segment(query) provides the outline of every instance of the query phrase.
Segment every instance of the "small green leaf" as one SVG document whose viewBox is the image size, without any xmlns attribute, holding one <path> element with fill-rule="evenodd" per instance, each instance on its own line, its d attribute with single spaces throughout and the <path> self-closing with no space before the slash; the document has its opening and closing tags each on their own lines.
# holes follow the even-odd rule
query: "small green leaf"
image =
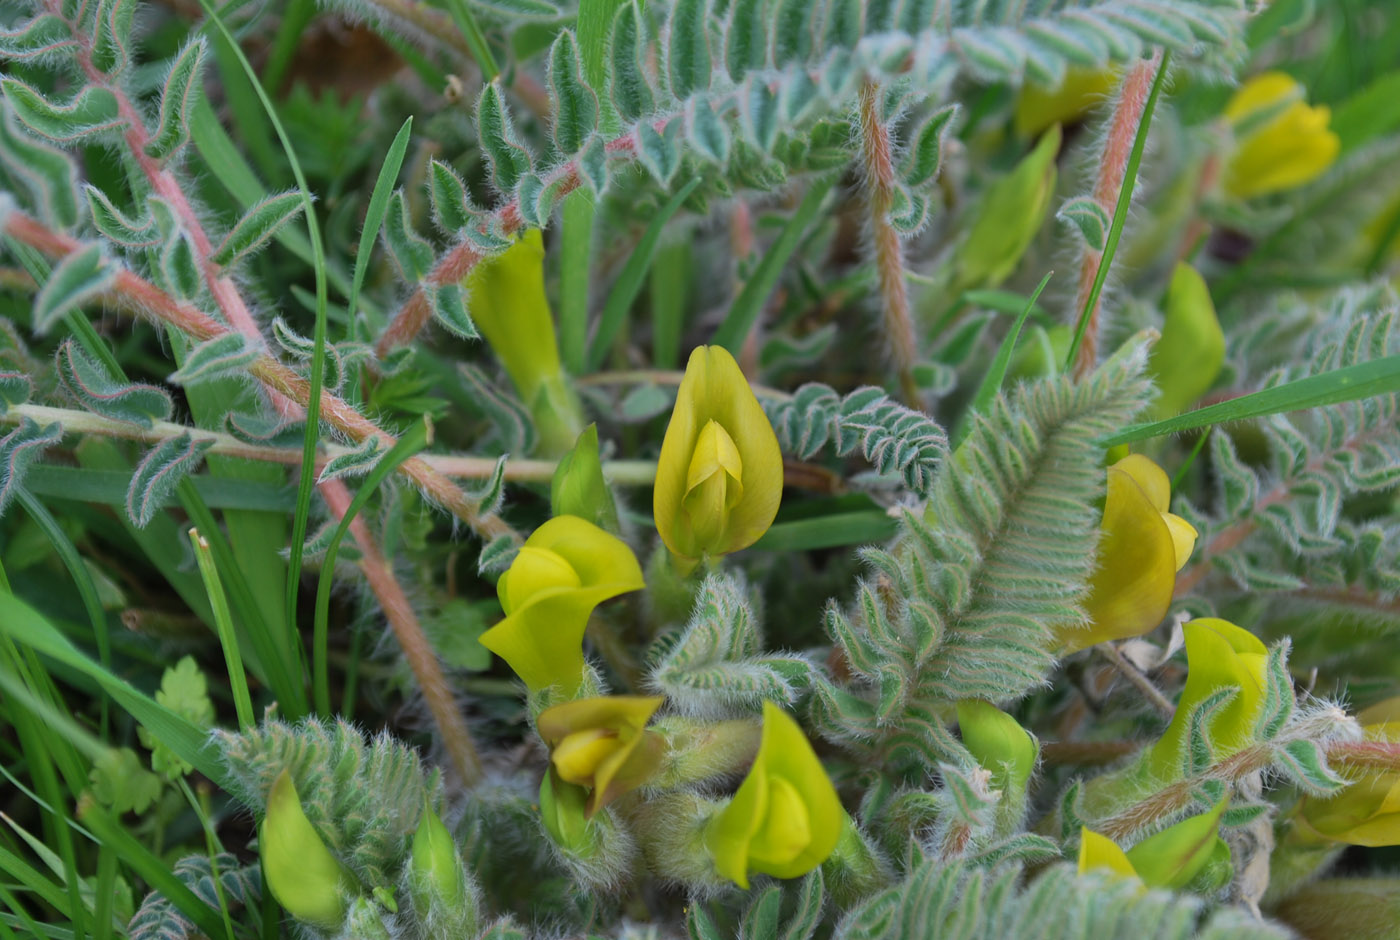
<svg viewBox="0 0 1400 940">
<path fill-rule="evenodd" d="M 1079 234 L 1088 248 L 1099 253 L 1104 250 L 1111 221 L 1109 214 L 1092 196 L 1079 196 L 1067 201 L 1055 216 L 1070 226 Z"/>
<path fill-rule="evenodd" d="M 102 191 L 88 183 L 85 187 L 91 218 L 99 232 L 114 242 L 128 248 L 148 248 L 160 244 L 163 238 L 153 218 L 148 216 L 139 220 L 130 219 L 114 205 Z"/>
<path fill-rule="evenodd" d="M 597 424 L 590 424 L 579 436 L 573 448 L 559 461 L 551 482 L 551 507 L 553 515 L 575 515 L 615 534 L 619 533 L 617 509 L 612 493 L 603 475 L 599 453 Z"/>
<path fill-rule="evenodd" d="M 56 321 L 106 291 L 115 279 L 118 271 L 117 265 L 103 257 L 99 244 L 93 243 L 68 255 L 54 268 L 35 299 L 32 314 L 32 326 L 35 333 L 42 335 L 48 331 Z"/>
<path fill-rule="evenodd" d="M 704 0 L 677 0 L 673 7 L 666 34 L 667 72 L 672 94 L 678 99 L 683 100 L 709 87 L 712 65 L 709 44 L 708 3 Z"/>
<path fill-rule="evenodd" d="M 493 382 L 478 369 L 467 363 L 460 363 L 458 369 L 468 386 L 468 391 L 472 404 L 479 409 L 491 424 L 497 436 L 499 447 L 506 452 L 528 453 L 533 449 L 538 437 L 528 409 L 508 391 L 502 383 Z"/>
<path fill-rule="evenodd" d="M 778 135 L 778 104 L 777 95 L 766 80 L 751 76 L 744 89 L 741 104 L 742 126 L 748 138 L 760 151 L 767 153 L 772 150 Z"/>
<path fill-rule="evenodd" d="M 26 373 L 18 372 L 0 371 L 0 415 L 7 414 L 10 407 L 23 404 L 28 401 L 33 391 L 33 381 Z"/>
<path fill-rule="evenodd" d="M 439 285 L 425 284 L 423 288 L 433 319 L 459 338 L 470 340 L 479 338 L 479 334 L 469 314 L 467 293 L 457 284 Z"/>
<path fill-rule="evenodd" d="M 548 75 L 553 111 L 553 136 L 556 147 L 561 156 L 568 157 L 582 149 L 589 136 L 597 129 L 599 113 L 597 97 L 584 78 L 577 45 L 572 31 L 566 29 L 560 32 L 550 51 Z"/>
<path fill-rule="evenodd" d="M 93 796 L 101 804 L 119 815 L 129 811 L 142 814 L 159 796 L 163 787 L 160 778 L 144 767 L 135 751 L 129 748 L 109 748 L 94 763 L 89 777 Z"/>
<path fill-rule="evenodd" d="M 169 500 L 178 484 L 199 466 L 205 452 L 214 444 L 212 439 L 194 439 L 186 432 L 178 436 L 164 440 L 150 451 L 137 467 L 127 492 L 126 505 L 127 515 L 135 526 L 142 528 L 149 524 L 156 514 Z"/>
<path fill-rule="evenodd" d="M 77 175 L 73 161 L 67 154 L 21 130 L 10 109 L 0 109 L 0 158 L 0 162 L 13 180 L 29 190 L 38 206 L 40 218 L 66 229 L 72 228 L 78 222 Z"/>
<path fill-rule="evenodd" d="M 2 515 L 23 484 L 25 474 L 44 450 L 61 440 L 63 433 L 62 425 L 55 423 L 41 427 L 26 415 L 14 430 L 0 440 L 0 515 Z"/>
<path fill-rule="evenodd" d="M 247 210 L 211 256 L 212 262 L 227 267 L 233 265 L 264 246 L 275 237 L 280 229 L 302 212 L 304 205 L 300 193 L 290 192 L 265 198 Z"/>
<path fill-rule="evenodd" d="M 452 168 L 445 163 L 434 159 L 429 166 L 429 186 L 434 218 L 444 231 L 454 233 L 466 228 L 479 212 L 472 203 L 464 182 Z"/>
<path fill-rule="evenodd" d="M 943 142 L 957 112 L 957 105 L 942 108 L 932 114 L 912 137 L 911 143 L 900 164 L 899 173 L 909 187 L 918 187 L 935 179 L 941 166 Z"/>
<path fill-rule="evenodd" d="M 396 191 L 391 197 L 384 223 L 384 240 L 404 279 L 410 283 L 418 282 L 427 276 L 433 266 L 434 254 L 431 245 L 417 234 L 412 225 L 406 200 L 401 191 Z"/>
<path fill-rule="evenodd" d="M 502 534 L 494 538 L 482 547 L 478 560 L 478 573 L 484 576 L 500 573 L 508 569 L 518 552 L 519 544 L 516 539 L 508 534 Z"/>
<path fill-rule="evenodd" d="M 67 54 L 67 50 L 76 49 L 79 44 L 65 22 L 56 15 L 46 13 L 21 23 L 13 30 L 0 29 L 0 57 L 13 60 L 42 59 Z"/>
<path fill-rule="evenodd" d="M 1327 764 L 1322 745 L 1315 741 L 1298 739 L 1290 741 L 1274 751 L 1274 765 L 1295 784 L 1312 795 L 1325 796 L 1334 793 L 1348 785 L 1348 781 L 1335 773 Z"/>
<path fill-rule="evenodd" d="M 176 229 L 166 238 L 160 253 L 159 264 L 160 281 L 163 287 L 180 299 L 192 300 L 198 297 L 202 291 L 204 282 L 197 251 L 188 232 Z"/>
<path fill-rule="evenodd" d="M 229 374 L 242 372 L 262 355 L 262 349 L 240 333 L 230 332 L 202 342 L 188 352 L 180 368 L 168 377 L 170 382 L 187 386 L 199 382 L 212 380 Z"/>
<path fill-rule="evenodd" d="M 728 129 L 708 101 L 701 98 L 694 101 L 693 105 L 687 112 L 688 136 L 692 145 L 701 155 L 722 166 L 728 161 L 731 143 Z"/>
<path fill-rule="evenodd" d="M 654 96 L 642 64 L 643 43 L 640 11 L 636 2 L 626 2 L 619 8 L 614 18 L 611 57 L 610 95 L 615 109 L 625 121 L 633 121 L 652 110 Z"/>
<path fill-rule="evenodd" d="M 520 140 L 515 131 L 498 84 L 492 82 L 485 85 L 478 100 L 476 113 L 480 145 L 489 165 L 494 186 L 502 193 L 512 193 L 521 177 L 533 169 L 533 159 L 529 151 Z"/>
<path fill-rule="evenodd" d="M 113 378 L 102 364 L 93 359 L 70 338 L 60 346 L 56 354 L 56 367 L 61 384 L 85 409 L 110 419 L 130 422 L 149 429 L 155 421 L 168 420 L 173 410 L 173 401 L 168 393 L 156 386 L 140 383 L 129 383 Z"/>
<path fill-rule="evenodd" d="M 739 940 L 767 940 L 777 936 L 778 922 L 782 895 L 781 888 L 771 884 L 761 890 L 746 911 L 740 924 Z"/>
<path fill-rule="evenodd" d="M 190 108 L 200 93 L 201 71 L 206 46 L 202 37 L 188 43 L 168 72 L 161 96 L 160 116 L 156 131 L 145 147 L 146 155 L 161 161 L 169 160 L 189 140 L 189 124 Z"/>
<path fill-rule="evenodd" d="M 344 476 L 356 476 L 369 472 L 379 460 L 384 450 L 384 444 L 376 437 L 369 437 L 353 450 L 330 459 L 326 462 L 317 478 L 318 484 Z"/>
<path fill-rule="evenodd" d="M 126 123 L 119 113 L 115 96 L 108 89 L 88 86 L 66 105 L 54 104 L 28 84 L 11 77 L 0 77 L 0 88 L 19 120 L 41 137 L 61 144 L 76 145 L 96 140 Z"/>
<path fill-rule="evenodd" d="M 174 665 L 164 669 L 160 688 L 155 695 L 156 702 L 185 719 L 198 728 L 209 729 L 215 722 L 215 709 L 209 695 L 207 679 L 192 656 L 185 655 Z M 141 743 L 151 751 L 151 766 L 155 772 L 173 780 L 191 771 L 193 767 L 159 738 L 140 727 L 138 733 Z"/>
<path fill-rule="evenodd" d="M 663 186 L 667 186 L 679 167 L 681 156 L 679 142 L 680 120 L 673 119 L 666 126 L 663 132 L 659 133 L 648 123 L 641 124 L 638 129 L 638 158 L 647 171 Z"/>
<path fill-rule="evenodd" d="M 137 0 L 99 0 L 94 17 L 93 58 L 94 65 L 108 75 L 115 75 L 126 67 L 130 61 L 129 49 L 132 29 Z"/>
<path fill-rule="evenodd" d="M 763 68 L 766 63 L 767 41 L 763 0 L 733 0 L 730 11 L 725 50 L 725 62 L 728 73 L 735 83 L 741 82 L 749 71 Z"/>
</svg>

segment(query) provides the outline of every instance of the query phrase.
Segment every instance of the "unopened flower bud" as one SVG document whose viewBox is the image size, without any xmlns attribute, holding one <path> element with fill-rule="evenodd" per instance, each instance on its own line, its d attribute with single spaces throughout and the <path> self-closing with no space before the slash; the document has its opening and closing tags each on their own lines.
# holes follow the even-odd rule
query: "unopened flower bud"
<svg viewBox="0 0 1400 940">
<path fill-rule="evenodd" d="M 264 878 L 274 897 L 283 908 L 296 919 L 328 929 L 339 927 L 347 914 L 347 900 L 353 891 L 354 879 L 326 846 L 303 810 L 290 773 L 285 769 L 276 779 L 268 795 L 266 816 L 260 829 L 259 842 Z"/>
</svg>

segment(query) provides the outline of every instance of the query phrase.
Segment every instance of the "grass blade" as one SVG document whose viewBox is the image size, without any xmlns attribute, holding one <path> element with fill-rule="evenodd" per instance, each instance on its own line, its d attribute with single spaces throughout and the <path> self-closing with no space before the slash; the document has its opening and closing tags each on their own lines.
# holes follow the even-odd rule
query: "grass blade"
<svg viewBox="0 0 1400 940">
<path fill-rule="evenodd" d="M 400 170 L 410 137 L 413 117 L 409 116 L 401 127 L 386 154 L 370 198 L 357 250 L 348 298 L 347 310 L 349 322 L 353 323 L 361 290 L 375 242 L 382 225 L 389 200 Z"/>
<path fill-rule="evenodd" d="M 987 371 L 970 406 L 963 412 L 953 433 L 949 446 L 954 450 L 966 435 L 973 413 L 984 411 L 1001 388 L 1021 331 L 1024 324 L 1036 305 L 1038 298 L 1053 275 L 1053 271 L 1046 274 L 1018 315 L 1011 329 L 1004 338 L 993 361 Z"/>
<path fill-rule="evenodd" d="M 191 528 L 188 532 L 213 610 L 218 635 L 225 654 L 226 663 L 240 729 L 246 731 L 257 725 L 237 640 L 234 634 L 231 614 L 208 541 L 202 536 L 197 528 Z"/>
<path fill-rule="evenodd" d="M 1133 425 L 1099 442 L 1106 447 L 1219 424 L 1347 402 L 1400 391 L 1400 354 L 1329 371 L 1211 405 L 1171 418 L 1149 423 Z"/>
</svg>

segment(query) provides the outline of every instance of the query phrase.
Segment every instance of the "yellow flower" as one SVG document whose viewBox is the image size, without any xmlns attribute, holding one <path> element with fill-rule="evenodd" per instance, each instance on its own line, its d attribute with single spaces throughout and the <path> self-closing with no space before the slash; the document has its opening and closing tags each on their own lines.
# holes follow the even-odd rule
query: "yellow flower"
<svg viewBox="0 0 1400 940">
<path fill-rule="evenodd" d="M 704 836 L 718 873 L 747 890 L 749 873 L 757 872 L 790 879 L 806 874 L 824 862 L 837 846 L 846 817 L 834 788 L 798 723 L 774 703 L 765 702 L 761 743 L 752 768 L 728 805 L 711 820 Z"/>
<path fill-rule="evenodd" d="M 1165 316 L 1161 337 L 1151 350 L 1148 369 L 1160 393 L 1153 407 L 1154 415 L 1162 418 L 1176 415 L 1191 405 L 1212 385 L 1224 362 L 1225 341 L 1207 285 L 1201 275 L 1188 265 L 1183 263 L 1177 265 L 1168 287 Z"/>
<path fill-rule="evenodd" d="M 563 781 L 592 789 L 586 812 L 590 816 L 603 806 L 649 779 L 659 764 L 663 744 L 659 736 L 645 731 L 647 723 L 663 701 L 663 697 L 605 696 L 578 700 L 546 709 L 537 718 L 538 731 L 551 750 L 550 758 L 557 776 Z"/>
<path fill-rule="evenodd" d="M 1087 627 L 1067 626 L 1058 630 L 1064 652 L 1074 652 L 1105 641 L 1139 636 L 1158 626 L 1166 614 L 1174 592 L 1176 572 L 1182 568 L 1193 550 L 1197 532 L 1187 521 L 1169 512 L 1170 484 L 1164 470 L 1144 455 L 1128 455 L 1108 468 L 1107 490 L 1096 564 L 1083 605 L 1090 621 Z"/>
<path fill-rule="evenodd" d="M 705 556 L 716 557 L 746 548 L 770 527 L 780 503 L 783 481 L 782 457 L 773 429 L 733 357 L 721 346 L 704 346 L 692 351 L 661 449 L 654 491 L 654 518 L 660 537 L 686 573 Z"/>
<path fill-rule="evenodd" d="M 477 263 L 464 281 L 471 318 L 505 368 L 523 403 L 529 410 L 540 437 L 541 451 L 555 456 L 569 450 L 583 426 L 579 404 L 563 373 L 552 316 L 544 286 L 544 252 L 541 231 L 532 228 L 503 252 Z"/>
<path fill-rule="evenodd" d="M 1227 804 L 1223 799 L 1215 808 L 1208 812 L 1187 818 L 1144 840 L 1126 852 L 1110 839 L 1086 828 L 1082 829 L 1078 864 L 1080 873 L 1102 869 L 1139 880 L 1147 887 L 1181 890 L 1204 872 L 1209 878 L 1208 866 L 1215 866 L 1215 877 L 1228 870 L 1231 855 L 1228 846 L 1218 834 L 1219 822 Z"/>
<path fill-rule="evenodd" d="M 1039 751 L 1038 741 L 1009 715 L 989 703 L 978 700 L 958 701 L 956 708 L 960 732 L 964 744 L 981 766 L 993 774 L 994 785 L 999 789 L 1024 789 L 1034 769 Z"/>
<path fill-rule="evenodd" d="M 570 696 L 579 688 L 584 668 L 582 640 L 591 611 L 602 601 L 645 586 L 636 556 L 624 542 L 581 518 L 559 515 L 540 526 L 526 541 L 508 570 L 501 576 L 496 589 L 507 617 L 480 636 L 481 644 L 504 659 L 532 692 L 557 685 Z"/>
<path fill-rule="evenodd" d="M 1039 133 L 1054 124 L 1068 124 L 1080 120 L 1091 110 L 1105 102 L 1114 89 L 1119 79 L 1119 70 L 1114 68 L 1093 70 L 1076 66 L 1067 71 L 1060 85 L 1052 90 L 1032 85 L 1022 91 L 1017 101 L 1013 122 L 1017 135 L 1024 138 Z"/>
<path fill-rule="evenodd" d="M 259 831 L 259 847 L 264 878 L 276 901 L 296 919 L 332 930 L 340 926 L 347 914 L 347 899 L 353 892 L 354 878 L 329 850 L 306 815 L 289 772 L 285 770 L 276 778 L 267 798 L 266 815 Z"/>
<path fill-rule="evenodd" d="M 1183 628 L 1188 665 L 1187 679 L 1171 722 L 1161 738 L 1149 751 L 1147 767 L 1161 781 L 1182 776 L 1184 755 L 1188 746 L 1189 724 L 1193 710 L 1219 691 L 1233 688 L 1237 692 L 1230 701 L 1217 709 L 1206 730 L 1217 761 L 1234 753 L 1252 741 L 1255 722 L 1263 703 L 1267 685 L 1267 649 L 1257 637 L 1232 623 L 1217 618 L 1201 618 L 1186 623 Z"/>
<path fill-rule="evenodd" d="M 1321 836 L 1337 841 L 1366 846 L 1400 845 L 1400 773 L 1364 770 L 1342 766 L 1341 775 L 1352 781 L 1350 786 L 1327 798 L 1306 797 L 1303 802 L 1300 817 L 1303 824 Z M 1357 717 L 1364 729 L 1366 741 L 1400 743 L 1400 698 L 1392 698 L 1362 711 Z"/>
<path fill-rule="evenodd" d="M 1235 133 L 1235 144 L 1226 169 L 1224 184 L 1227 192 L 1236 198 L 1246 199 L 1303 185 L 1321 175 L 1334 161 L 1340 149 L 1340 139 L 1328 126 L 1331 111 L 1325 106 L 1310 107 L 1305 100 L 1305 89 L 1286 73 L 1271 71 L 1258 75 L 1244 84 L 1231 99 L 1224 112 Z"/>
</svg>

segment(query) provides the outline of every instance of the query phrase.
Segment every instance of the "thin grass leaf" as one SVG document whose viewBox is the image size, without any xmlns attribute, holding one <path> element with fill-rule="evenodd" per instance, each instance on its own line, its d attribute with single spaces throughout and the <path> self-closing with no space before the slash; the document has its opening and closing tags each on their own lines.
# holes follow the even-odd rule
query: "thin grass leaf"
<svg viewBox="0 0 1400 940">
<path fill-rule="evenodd" d="M 972 402 L 959 420 L 952 436 L 951 446 L 954 450 L 965 436 L 969 428 L 969 419 L 972 414 L 985 411 L 1001 388 L 1023 325 L 1036 305 L 1038 298 L 1053 275 L 1053 271 L 1046 274 L 1022 309 L 1011 329 L 1004 338 L 976 393 Z"/>
</svg>

